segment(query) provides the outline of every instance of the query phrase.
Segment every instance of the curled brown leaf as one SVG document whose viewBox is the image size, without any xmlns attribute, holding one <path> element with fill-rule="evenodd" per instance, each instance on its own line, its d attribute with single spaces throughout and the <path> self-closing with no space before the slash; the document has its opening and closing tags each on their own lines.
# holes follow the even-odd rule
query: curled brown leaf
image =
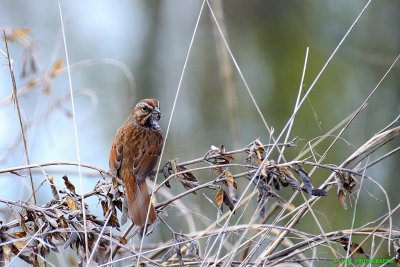
<svg viewBox="0 0 400 267">
<path fill-rule="evenodd" d="M 65 175 L 61 178 L 63 178 L 65 186 L 66 186 L 68 190 L 74 194 L 76 194 L 75 190 L 75 186 L 71 183 L 66 175 Z"/>
</svg>

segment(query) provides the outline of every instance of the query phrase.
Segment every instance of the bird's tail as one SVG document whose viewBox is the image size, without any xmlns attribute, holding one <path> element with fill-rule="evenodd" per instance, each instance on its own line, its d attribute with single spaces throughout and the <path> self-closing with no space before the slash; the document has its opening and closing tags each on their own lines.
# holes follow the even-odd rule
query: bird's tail
<svg viewBox="0 0 400 267">
<path fill-rule="evenodd" d="M 153 205 L 150 201 L 150 197 L 146 181 L 145 181 L 138 185 L 135 182 L 135 186 L 127 186 L 125 189 L 128 207 L 128 211 L 129 217 L 133 220 L 134 224 L 141 227 L 145 226 L 148 207 L 150 208 L 147 224 L 153 224 L 156 219 L 156 213 Z"/>
</svg>

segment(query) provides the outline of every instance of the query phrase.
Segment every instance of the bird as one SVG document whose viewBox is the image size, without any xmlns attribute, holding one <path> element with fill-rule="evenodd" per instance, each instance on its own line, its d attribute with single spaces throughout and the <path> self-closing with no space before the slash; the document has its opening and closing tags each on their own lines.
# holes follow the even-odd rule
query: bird
<svg viewBox="0 0 400 267">
<path fill-rule="evenodd" d="M 140 227 L 144 227 L 146 223 L 147 212 L 148 214 L 147 224 L 153 224 L 157 217 L 156 213 L 149 194 L 146 179 L 148 175 L 152 172 L 160 156 L 163 145 L 163 135 L 160 127 L 158 123 L 161 117 L 160 105 L 158 99 L 142 99 L 135 106 L 125 122 L 118 130 L 112 142 L 109 159 L 110 172 L 122 180 L 124 185 L 125 194 L 128 213 L 134 224 Z"/>
</svg>

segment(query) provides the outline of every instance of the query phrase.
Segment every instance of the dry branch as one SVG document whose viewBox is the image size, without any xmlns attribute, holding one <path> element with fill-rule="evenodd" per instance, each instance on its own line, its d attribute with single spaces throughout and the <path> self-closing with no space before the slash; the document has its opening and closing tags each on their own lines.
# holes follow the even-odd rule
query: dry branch
<svg viewBox="0 0 400 267">
<path fill-rule="evenodd" d="M 122 211 L 124 203 L 121 183 L 107 171 L 90 165 L 80 164 L 84 168 L 96 171 L 101 179 L 107 178 L 104 182 L 99 182 L 91 191 L 84 193 L 83 198 L 96 197 L 101 204 L 103 216 L 95 216 L 89 206 L 81 207 L 81 196 L 75 192 L 74 185 L 64 176 L 65 189 L 56 190 L 53 179 L 48 181 L 53 197 L 50 202 L 38 205 L 21 201 L 0 200 L 19 219 L 3 223 L 0 230 L 3 263 L 9 261 L 11 253 L 33 265 L 40 258 L 47 258 L 51 251 L 57 253 L 68 247 L 75 250 L 81 264 L 86 261 L 83 240 L 84 227 L 82 208 L 86 209 L 87 229 L 90 249 L 97 252 L 91 254 L 91 259 L 99 264 L 108 264 L 118 250 L 118 255 L 130 253 L 134 260 L 136 252 L 126 245 L 129 240 L 126 235 L 122 236 L 118 235 L 121 222 L 117 210 Z M 183 162 L 169 161 L 161 172 L 166 178 L 157 189 L 164 185 L 170 186 L 169 181 L 178 181 L 184 185 L 185 191 L 156 205 L 157 211 L 162 221 L 173 233 L 172 242 L 166 242 L 164 248 L 144 249 L 141 261 L 157 265 L 164 261 L 170 263 L 177 257 L 181 264 L 192 264 L 195 259 L 184 255 L 188 248 L 200 260 L 200 249 L 192 249 L 198 247 L 199 238 L 209 237 L 219 234 L 221 229 L 210 229 L 201 237 L 195 233 L 183 236 L 176 234 L 163 218 L 169 207 L 174 201 L 201 190 L 219 190 L 224 193 L 224 200 L 215 200 L 222 210 L 223 205 L 244 205 L 235 202 L 234 191 L 237 190 L 236 179 L 254 180 L 254 187 L 258 192 L 260 205 L 267 205 L 266 199 L 272 198 L 279 202 L 285 201 L 278 193 L 289 185 L 294 191 L 302 190 L 310 195 L 319 194 L 324 195 L 323 191 L 316 191 L 304 167 L 309 166 L 324 168 L 335 174 L 353 175 L 362 177 L 363 170 L 345 168 L 304 161 L 296 161 L 278 164 L 271 160 L 264 161 L 265 147 L 258 139 L 241 149 L 226 152 L 224 147 L 214 148 L 200 158 Z M 304 241 L 297 243 L 295 247 L 308 250 L 327 241 L 332 242 L 338 239 L 338 232 L 326 235 L 328 240 L 301 232 Z M 0 170 L 0 173 L 15 175 L 24 169 L 47 168 L 54 166 L 77 166 L 77 163 L 61 162 L 49 162 L 15 167 Z M 284 262 L 290 255 L 295 256 L 294 250 L 287 249 L 262 259 L 269 262 Z M 197 172 L 205 169 L 214 170 L 215 178 L 208 181 L 197 181 Z M 223 229 L 224 233 L 235 233 L 242 229 L 253 229 L 261 227 L 256 224 L 249 224 L 243 227 L 233 226 Z M 254 237 L 267 229 L 280 229 L 289 233 L 296 233 L 295 229 L 283 228 L 278 225 L 264 225 Z M 383 143 L 389 140 L 383 136 L 397 137 L 398 129 L 393 129 L 386 133 L 379 134 Z M 332 188 L 335 184 L 330 183 L 335 175 L 331 175 L 319 190 Z M 246 158 L 245 163 L 236 163 L 234 156 L 239 154 Z M 250 179 L 256 172 L 259 167 L 261 171 L 257 180 Z M 371 153 L 375 150 L 363 146 L 363 156 L 367 152 Z M 382 229 L 374 232 L 374 236 L 383 236 Z M 152 251 L 159 251 L 150 258 L 146 257 Z M 377 142 L 366 142 L 377 148 Z M 188 168 L 194 164 L 203 164 L 199 167 Z M 237 167 L 238 172 L 232 173 L 232 167 Z M 297 179 L 306 183 L 302 188 Z M 313 197 L 308 201 L 316 201 L 320 197 Z M 390 230 L 385 228 L 385 239 Z M 280 145 L 292 147 L 294 143 Z M 363 231 L 355 230 L 354 235 Z M 393 230 L 393 234 L 398 234 L 398 230 Z"/>
</svg>

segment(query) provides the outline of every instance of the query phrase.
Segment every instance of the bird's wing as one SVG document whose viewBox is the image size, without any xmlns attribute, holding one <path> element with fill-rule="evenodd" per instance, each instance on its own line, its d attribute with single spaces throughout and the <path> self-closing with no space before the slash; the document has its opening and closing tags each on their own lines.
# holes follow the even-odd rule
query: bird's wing
<svg viewBox="0 0 400 267">
<path fill-rule="evenodd" d="M 163 139 L 161 133 L 157 132 L 153 132 L 153 134 L 147 136 L 146 142 L 137 143 L 140 147 L 140 149 L 135 149 L 136 152 L 134 156 L 133 163 L 133 172 L 136 177 L 139 184 L 143 183 L 148 175 L 152 172 L 161 153 L 163 143 Z"/>
<path fill-rule="evenodd" d="M 120 168 L 121 168 L 122 161 L 123 155 L 123 147 L 122 143 L 116 143 L 114 142 L 111 147 L 109 159 L 109 163 L 110 171 L 113 175 L 118 176 Z"/>
</svg>

